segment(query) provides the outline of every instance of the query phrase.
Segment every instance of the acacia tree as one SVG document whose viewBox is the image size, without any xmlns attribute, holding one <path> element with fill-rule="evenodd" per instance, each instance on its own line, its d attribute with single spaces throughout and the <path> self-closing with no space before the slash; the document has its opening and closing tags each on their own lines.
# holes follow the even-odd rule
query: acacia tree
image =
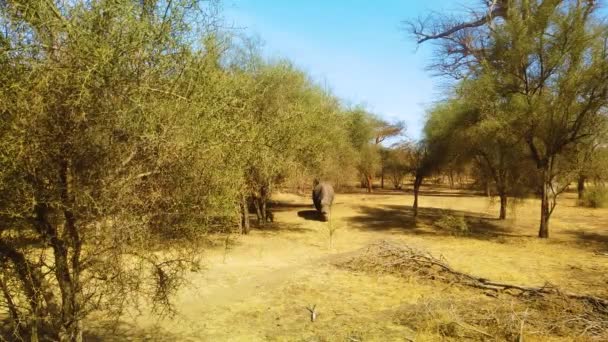
<svg viewBox="0 0 608 342">
<path fill-rule="evenodd" d="M 422 141 L 413 146 L 412 153 L 411 152 L 412 168 L 411 168 L 414 178 L 413 190 L 414 194 L 414 201 L 412 206 L 413 212 L 413 217 L 417 219 L 418 213 L 418 205 L 419 191 L 425 178 L 429 177 L 436 169 L 436 165 L 432 153 L 429 149 L 428 143 L 426 141 Z"/>
<path fill-rule="evenodd" d="M 412 154 L 411 144 L 404 142 L 402 142 L 385 149 L 386 156 L 383 165 L 386 174 L 387 174 L 393 185 L 394 189 L 400 190 L 403 186 L 404 177 L 411 172 L 411 165 L 412 159 L 411 152 Z"/>
<path fill-rule="evenodd" d="M 410 169 L 414 177 L 414 182 L 413 186 L 414 196 L 413 213 L 416 218 L 418 214 L 418 203 L 419 191 L 423 183 L 424 179 L 439 171 L 448 164 L 455 161 L 461 157 L 460 148 L 457 144 L 459 141 L 453 137 L 457 132 L 453 130 L 454 120 L 460 112 L 452 110 L 449 103 L 441 103 L 427 111 L 427 119 L 423 130 L 424 138 L 410 148 L 411 167 Z"/>
<path fill-rule="evenodd" d="M 247 114 L 243 119 L 248 123 L 246 127 L 250 141 L 247 147 L 246 159 L 244 166 L 245 193 L 254 209 L 261 226 L 272 217 L 268 205 L 273 189 L 282 183 L 295 170 L 304 171 L 311 176 L 324 177 L 328 175 L 328 162 L 342 161 L 347 170 L 349 161 L 342 156 L 350 154 L 351 149 L 347 142 L 346 118 L 341 112 L 337 100 L 314 83 L 302 72 L 293 67 L 290 63 L 284 61 L 276 63 L 258 63 L 254 70 L 249 70 L 250 86 L 244 95 L 247 99 Z"/>
<path fill-rule="evenodd" d="M 0 1 L 0 71 L 4 82 L 0 84 L 1 145 L 0 150 L 0 261 L 2 272 L 2 298 L 15 328 L 10 339 L 28 338 L 34 342 L 41 336 L 48 339 L 66 341 L 82 341 L 83 319 L 92 312 L 102 310 L 117 318 L 127 305 L 135 305 L 142 299 L 150 299 L 159 313 L 171 308 L 170 295 L 181 285 L 182 273 L 196 265 L 196 255 L 188 247 L 195 237 L 224 218 L 234 215 L 232 178 L 235 170 L 206 167 L 223 164 L 234 137 L 227 128 L 232 126 L 220 113 L 230 113 L 222 105 L 206 100 L 214 96 L 197 86 L 206 82 L 209 51 L 194 49 L 190 39 L 206 32 L 190 30 L 192 23 L 206 23 L 215 10 L 195 1 L 125 1 L 76 2 L 50 1 Z M 168 242 L 182 240 L 179 248 Z"/>
<path fill-rule="evenodd" d="M 457 145 L 465 158 L 460 161 L 474 160 L 476 166 L 481 168 L 480 173 L 491 180 L 494 185 L 500 201 L 499 219 L 505 219 L 507 214 L 508 197 L 522 196 L 534 182 L 527 181 L 523 175 L 530 175 L 531 163 L 526 156 L 525 146 L 522 139 L 515 134 L 501 118 L 506 115 L 500 112 L 504 110 L 497 94 L 493 93 L 491 86 L 486 86 L 488 80 L 477 79 L 462 82 L 459 86 L 454 99 L 450 100 L 451 104 L 450 109 L 455 112 L 453 120 L 447 120 L 447 124 L 452 126 L 449 130 L 455 132 L 452 136 L 455 140 L 452 145 Z"/>
<path fill-rule="evenodd" d="M 405 129 L 405 124 L 401 122 L 390 123 L 368 112 L 361 107 L 357 107 L 346 111 L 349 123 L 348 127 L 351 144 L 358 153 L 357 160 L 357 169 L 361 178 L 361 186 L 366 188 L 369 194 L 373 191 L 373 180 L 379 170 L 382 175 L 382 187 L 384 182 L 384 169 L 383 162 L 385 155 L 381 143 L 387 139 L 401 135 Z"/>
<path fill-rule="evenodd" d="M 385 175 L 386 165 L 388 161 L 389 155 L 389 149 L 380 145 L 387 139 L 402 136 L 405 131 L 405 124 L 403 121 L 399 121 L 392 123 L 386 121 L 379 118 L 375 118 L 374 127 L 374 136 L 375 134 L 374 142 L 378 147 L 378 151 L 380 155 L 380 164 L 381 188 L 384 188 Z"/>
<path fill-rule="evenodd" d="M 315 175 L 325 172 L 332 159 L 349 162 L 353 150 L 348 138 L 350 117 L 342 112 L 336 99 L 312 83 L 305 75 L 287 63 L 266 63 L 257 55 L 228 55 L 234 44 L 214 28 L 217 10 L 215 2 L 192 0 L 104 0 L 82 1 L 17 0 L 0 2 L 0 211 L 0 315 L 10 318 L 14 328 L 9 339 L 81 341 L 86 316 L 99 310 L 118 320 L 124 309 L 147 299 L 158 313 L 171 313 L 171 297 L 184 279 L 183 273 L 196 267 L 200 235 L 240 227 L 248 232 L 248 197 L 259 196 L 260 217 L 275 184 L 284 178 L 289 168 L 302 168 Z"/>
<path fill-rule="evenodd" d="M 347 111 L 349 125 L 348 126 L 349 136 L 352 146 L 357 152 L 357 168 L 361 181 L 361 185 L 366 188 L 369 193 L 372 193 L 373 178 L 380 166 L 380 158 L 377 145 L 372 141 L 375 139 L 373 122 L 375 122 L 374 118 L 362 108 L 358 107 Z"/>
<path fill-rule="evenodd" d="M 438 52 L 441 60 L 437 66 L 442 72 L 456 77 L 485 75 L 494 81 L 492 88 L 509 107 L 508 116 L 503 118 L 511 130 L 525 141 L 531 160 L 536 164 L 541 182 L 541 213 L 538 237 L 545 238 L 549 237 L 549 219 L 556 205 L 557 196 L 567 187 L 571 163 L 567 159 L 580 145 L 584 144 L 596 134 L 598 122 L 604 114 L 608 98 L 608 46 L 606 26 L 595 21 L 598 5 L 595 1 L 576 1 L 539 0 L 535 1 L 497 1 L 487 2 L 487 8 L 462 21 L 449 17 L 436 17 L 430 20 L 410 24 L 411 31 L 418 39 L 419 43 L 430 40 L 440 41 Z M 558 179 L 565 180 L 558 184 Z"/>
</svg>

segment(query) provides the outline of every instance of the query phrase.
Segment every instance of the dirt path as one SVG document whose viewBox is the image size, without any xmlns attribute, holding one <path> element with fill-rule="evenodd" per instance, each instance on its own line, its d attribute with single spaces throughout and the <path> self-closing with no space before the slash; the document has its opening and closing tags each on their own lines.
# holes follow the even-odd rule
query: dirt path
<svg viewBox="0 0 608 342">
<path fill-rule="evenodd" d="M 332 222 L 337 228 L 332 250 L 328 248 L 328 237 L 325 223 L 311 220 L 307 212 L 312 209 L 308 198 L 285 194 L 276 197 L 284 204 L 276 208 L 274 225 L 264 230 L 254 230 L 249 236 L 237 237 L 234 246 L 226 254 L 223 248 L 205 251 L 205 271 L 191 275 L 191 285 L 180 292 L 177 300 L 178 316 L 173 319 L 157 320 L 145 314 L 125 324 L 129 333 L 116 336 L 114 340 L 239 341 L 355 341 L 365 337 L 366 341 L 401 341 L 412 334 L 411 330 L 397 321 L 395 315 L 403 305 L 413 304 L 424 298 L 442 296 L 437 292 L 445 290 L 412 279 L 406 280 L 386 275 L 359 274 L 336 268 L 331 261 L 342 254 L 351 252 L 379 239 L 387 239 L 418 246 L 445 256 L 456 268 L 493 279 L 530 284 L 541 284 L 546 281 L 588 292 L 600 293 L 606 287 L 608 263 L 591 255 L 596 244 L 588 245 L 572 238 L 570 221 L 582 216 L 563 210 L 561 220 L 556 216 L 556 238 L 550 242 L 540 242 L 534 238 L 533 220 L 535 207 L 526 206 L 518 213 L 518 219 L 499 225 L 490 220 L 496 209 L 486 198 L 426 196 L 420 201 L 430 219 L 443 213 L 435 207 L 468 212 L 472 217 L 471 222 L 484 219 L 483 234 L 467 238 L 448 236 L 437 232 L 424 224 L 413 225 L 407 209 L 411 196 L 391 193 L 367 195 L 363 194 L 340 194 L 333 211 Z M 317 322 L 311 323 L 306 306 L 317 304 L 319 315 Z M 449 296 L 458 296 L 459 289 L 450 289 Z"/>
</svg>

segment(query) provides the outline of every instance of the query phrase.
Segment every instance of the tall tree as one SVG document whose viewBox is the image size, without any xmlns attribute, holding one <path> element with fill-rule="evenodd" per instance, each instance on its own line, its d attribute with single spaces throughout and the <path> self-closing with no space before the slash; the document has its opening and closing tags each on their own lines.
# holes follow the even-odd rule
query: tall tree
<svg viewBox="0 0 608 342">
<path fill-rule="evenodd" d="M 488 2 L 485 11 L 474 13 L 474 17 L 455 22 L 453 18 L 437 17 L 429 22 L 420 21 L 411 25 L 411 30 L 420 43 L 429 40 L 440 41 L 438 53 L 442 61 L 437 64 L 442 72 L 458 77 L 478 77 L 485 75 L 494 81 L 493 87 L 510 108 L 503 120 L 508 123 L 509 128 L 525 141 L 531 160 L 536 164 L 541 182 L 541 215 L 538 235 L 542 238 L 549 238 L 549 219 L 556 206 L 557 196 L 567 187 L 570 164 L 567 158 L 596 134 L 598 122 L 604 116 L 608 98 L 608 44 L 606 26 L 596 20 L 598 5 L 595 1 L 538 0 L 534 1 L 502 1 Z"/>
<path fill-rule="evenodd" d="M 349 129 L 351 144 L 357 152 L 357 169 L 360 175 L 362 187 L 365 187 L 370 194 L 373 190 L 373 179 L 380 167 L 381 161 L 379 151 L 379 147 L 375 142 L 377 137 L 376 131 L 378 120 L 372 115 L 362 108 L 358 107 L 348 111 L 349 119 Z"/>
<path fill-rule="evenodd" d="M 403 135 L 405 131 L 406 127 L 404 121 L 398 121 L 393 123 L 383 120 L 379 118 L 375 118 L 373 123 L 374 129 L 374 142 L 378 147 L 378 151 L 380 155 L 380 164 L 381 188 L 384 188 L 385 175 L 385 171 L 388 155 L 388 149 L 380 145 L 389 138 L 395 138 Z"/>
</svg>

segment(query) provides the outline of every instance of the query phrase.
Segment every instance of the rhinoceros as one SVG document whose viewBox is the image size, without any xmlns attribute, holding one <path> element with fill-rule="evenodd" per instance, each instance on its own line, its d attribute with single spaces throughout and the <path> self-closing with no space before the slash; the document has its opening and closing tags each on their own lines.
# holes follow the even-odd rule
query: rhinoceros
<svg viewBox="0 0 608 342">
<path fill-rule="evenodd" d="M 324 182 L 315 182 L 312 194 L 313 202 L 316 209 L 319 213 L 322 221 L 328 221 L 331 212 L 331 208 L 334 198 L 334 190 L 331 184 Z"/>
</svg>

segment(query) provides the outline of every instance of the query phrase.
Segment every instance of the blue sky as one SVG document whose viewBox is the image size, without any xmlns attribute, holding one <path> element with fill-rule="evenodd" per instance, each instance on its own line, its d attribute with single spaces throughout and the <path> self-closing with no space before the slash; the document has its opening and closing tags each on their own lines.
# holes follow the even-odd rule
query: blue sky
<svg viewBox="0 0 608 342">
<path fill-rule="evenodd" d="M 425 108 L 440 96 L 440 80 L 432 77 L 430 72 L 425 71 L 432 49 L 430 44 L 418 48 L 401 28 L 402 20 L 425 15 L 432 11 L 458 10 L 463 8 L 451 0 L 384 0 L 380 1 L 348 0 L 283 0 L 225 0 L 224 5 L 224 14 L 228 22 L 245 29 L 248 34 L 259 36 L 264 44 L 263 49 L 265 56 L 272 58 L 288 58 L 322 84 L 326 84 L 334 93 L 349 104 L 363 104 L 371 111 L 389 120 L 404 120 L 407 124 L 409 137 L 418 139 L 423 122 Z"/>
</svg>

